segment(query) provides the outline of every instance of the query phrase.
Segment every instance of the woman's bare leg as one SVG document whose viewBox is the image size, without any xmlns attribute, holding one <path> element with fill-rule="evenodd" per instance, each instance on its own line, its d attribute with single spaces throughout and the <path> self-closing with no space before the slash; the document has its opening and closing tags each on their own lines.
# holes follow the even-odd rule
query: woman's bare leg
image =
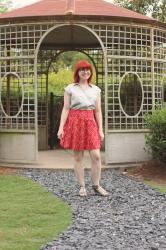
<svg viewBox="0 0 166 250">
<path fill-rule="evenodd" d="M 92 179 L 93 187 L 95 191 L 99 194 L 103 196 L 107 196 L 108 194 L 108 192 L 100 186 L 101 170 L 101 157 L 100 150 L 98 149 L 94 149 L 96 150 L 91 150 L 89 151 L 91 159 L 91 165 Z"/>
<path fill-rule="evenodd" d="M 84 175 L 84 168 L 82 164 L 84 153 L 84 151 L 74 151 L 74 169 L 76 178 L 79 184 L 79 185 L 84 187 L 85 186 Z"/>
<path fill-rule="evenodd" d="M 91 167 L 92 179 L 93 185 L 97 185 L 95 186 L 99 185 L 101 174 L 101 161 L 100 150 L 98 149 L 93 149 L 95 150 L 90 150 L 89 152 L 91 160 Z"/>
</svg>

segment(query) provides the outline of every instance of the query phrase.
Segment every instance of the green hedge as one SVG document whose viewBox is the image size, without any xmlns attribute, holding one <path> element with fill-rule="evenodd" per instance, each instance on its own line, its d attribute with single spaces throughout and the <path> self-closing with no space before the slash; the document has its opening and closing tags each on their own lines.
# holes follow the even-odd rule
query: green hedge
<svg viewBox="0 0 166 250">
<path fill-rule="evenodd" d="M 153 159 L 156 159 L 164 163 L 166 163 L 166 104 L 162 109 L 158 108 L 150 115 L 147 115 L 145 118 L 146 125 L 149 130 L 150 128 L 150 133 L 146 134 L 145 138 L 146 140 L 146 150 L 152 154 Z"/>
</svg>

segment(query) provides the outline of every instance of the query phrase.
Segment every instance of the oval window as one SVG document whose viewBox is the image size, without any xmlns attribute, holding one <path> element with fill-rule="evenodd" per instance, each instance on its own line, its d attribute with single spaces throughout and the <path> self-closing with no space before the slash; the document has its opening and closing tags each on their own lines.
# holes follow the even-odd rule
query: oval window
<svg viewBox="0 0 166 250">
<path fill-rule="evenodd" d="M 19 77 L 16 73 L 8 73 L 2 78 L 1 85 L 1 105 L 2 109 L 6 116 L 17 116 L 21 110 L 21 109 L 23 102 L 23 89 L 22 84 Z"/>
<path fill-rule="evenodd" d="M 120 88 L 119 94 L 119 98 L 121 106 L 122 109 L 125 114 L 129 116 L 134 116 L 138 115 L 141 110 L 142 105 L 143 101 L 143 91 L 141 81 L 139 77 L 136 73 L 128 72 L 123 75 L 119 88 Z"/>
</svg>

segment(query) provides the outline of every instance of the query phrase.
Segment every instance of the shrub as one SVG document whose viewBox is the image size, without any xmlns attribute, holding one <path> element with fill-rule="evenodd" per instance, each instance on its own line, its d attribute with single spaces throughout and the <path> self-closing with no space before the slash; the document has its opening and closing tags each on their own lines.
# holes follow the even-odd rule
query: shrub
<svg viewBox="0 0 166 250">
<path fill-rule="evenodd" d="M 156 108 L 156 110 L 150 115 L 148 114 L 145 118 L 146 125 L 149 130 L 150 128 L 150 133 L 146 134 L 145 138 L 146 142 L 146 150 L 149 152 L 151 152 L 153 159 L 156 159 L 164 163 L 166 163 L 166 104 L 162 109 Z"/>
<path fill-rule="evenodd" d="M 64 87 L 70 83 L 74 82 L 73 81 L 73 72 L 70 70 L 65 69 L 61 69 L 56 73 L 49 73 L 48 78 L 48 91 L 51 92 L 52 92 L 57 95 L 63 95 L 64 93 Z"/>
</svg>

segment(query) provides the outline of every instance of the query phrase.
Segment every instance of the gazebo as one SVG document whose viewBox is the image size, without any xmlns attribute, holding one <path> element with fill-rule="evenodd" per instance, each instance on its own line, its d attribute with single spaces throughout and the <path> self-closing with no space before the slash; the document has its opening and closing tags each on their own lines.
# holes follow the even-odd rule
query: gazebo
<svg viewBox="0 0 166 250">
<path fill-rule="evenodd" d="M 86 54 L 91 60 L 96 70 L 96 83 L 102 90 L 102 103 L 105 131 L 105 164 L 114 164 L 134 163 L 146 160 L 150 158 L 144 150 L 146 129 L 144 121 L 145 114 L 152 112 L 156 104 L 163 106 L 163 84 L 166 71 L 166 25 L 151 18 L 117 6 L 103 0 L 42 0 L 31 5 L 0 15 L 0 162 L 9 162 L 32 163 L 37 162 L 38 149 L 47 149 L 49 124 L 48 105 L 48 76 L 51 64 L 56 61 L 58 55 L 67 51 L 79 51 Z"/>
</svg>

